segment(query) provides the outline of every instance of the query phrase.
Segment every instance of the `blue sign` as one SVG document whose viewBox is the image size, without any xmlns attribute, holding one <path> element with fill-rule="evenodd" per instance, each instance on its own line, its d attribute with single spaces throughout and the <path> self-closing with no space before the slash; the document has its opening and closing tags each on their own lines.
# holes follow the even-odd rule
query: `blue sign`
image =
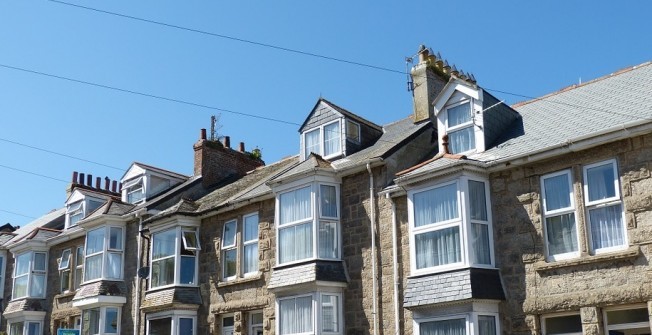
<svg viewBox="0 0 652 335">
<path fill-rule="evenodd" d="M 80 335 L 80 330 L 74 329 L 58 329 L 57 331 L 57 335 Z"/>
</svg>

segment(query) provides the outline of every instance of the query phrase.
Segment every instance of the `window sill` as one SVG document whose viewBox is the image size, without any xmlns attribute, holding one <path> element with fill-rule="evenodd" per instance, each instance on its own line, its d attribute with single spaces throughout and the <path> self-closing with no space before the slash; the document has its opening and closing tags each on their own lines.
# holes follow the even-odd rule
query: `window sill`
<svg viewBox="0 0 652 335">
<path fill-rule="evenodd" d="M 583 256 L 579 258 L 572 259 L 549 263 L 547 262 L 541 261 L 534 263 L 535 270 L 538 272 L 542 272 L 561 268 L 584 265 L 593 263 L 615 261 L 635 258 L 641 255 L 640 247 L 636 245 L 637 246 L 632 246 L 627 249 L 616 252 L 607 253 L 595 255 Z"/>
<path fill-rule="evenodd" d="M 262 278 L 264 276 L 263 275 L 260 271 L 259 273 L 246 277 L 237 278 L 232 280 L 224 281 L 220 281 L 217 286 L 219 288 L 224 287 L 241 284 L 256 281 Z"/>
<path fill-rule="evenodd" d="M 154 293 L 160 291 L 171 289 L 180 288 L 196 288 L 200 287 L 198 285 L 182 284 L 170 284 L 172 285 L 158 286 L 160 287 L 150 288 L 145 291 L 146 294 Z"/>
<path fill-rule="evenodd" d="M 76 291 L 67 291 L 62 293 L 61 293 L 54 296 L 55 299 L 59 299 L 66 298 L 73 296 L 76 294 Z"/>
</svg>

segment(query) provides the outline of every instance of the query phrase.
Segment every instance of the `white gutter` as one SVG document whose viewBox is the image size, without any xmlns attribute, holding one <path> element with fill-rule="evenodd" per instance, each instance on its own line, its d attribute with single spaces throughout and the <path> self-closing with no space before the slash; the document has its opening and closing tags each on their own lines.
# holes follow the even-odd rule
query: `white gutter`
<svg viewBox="0 0 652 335">
<path fill-rule="evenodd" d="M 367 163 L 366 167 L 369 174 L 370 208 L 370 222 L 371 244 L 372 275 L 372 291 L 373 319 L 374 335 L 378 335 L 378 323 L 377 290 L 376 247 L 375 220 L 374 179 L 370 163 Z"/>
<path fill-rule="evenodd" d="M 398 269 L 397 232 L 396 205 L 388 193 L 385 193 L 385 198 L 389 200 L 391 204 L 392 218 L 392 244 L 393 272 L 394 290 L 393 295 L 395 331 L 395 335 L 400 335 L 400 323 L 399 300 L 399 282 Z"/>
<path fill-rule="evenodd" d="M 137 235 L 137 257 L 136 255 L 137 263 L 137 272 L 135 276 L 136 290 L 136 295 L 134 301 L 134 309 L 133 316 L 135 321 L 134 326 L 133 334 L 139 334 L 140 318 L 141 292 L 141 279 L 138 273 L 142 263 L 142 238 L 141 236 L 143 219 L 142 216 L 147 211 L 143 209 L 144 210 L 140 210 L 135 213 L 135 218 L 139 219 L 139 223 Z"/>
</svg>

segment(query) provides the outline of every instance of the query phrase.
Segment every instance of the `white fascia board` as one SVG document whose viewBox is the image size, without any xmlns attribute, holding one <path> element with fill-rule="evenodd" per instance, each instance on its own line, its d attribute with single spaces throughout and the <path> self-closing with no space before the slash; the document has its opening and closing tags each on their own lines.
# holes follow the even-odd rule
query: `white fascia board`
<svg viewBox="0 0 652 335">
<path fill-rule="evenodd" d="M 45 241 L 26 240 L 22 240 L 11 246 L 10 246 L 9 250 L 12 254 L 16 255 L 20 254 L 24 252 L 30 251 L 47 252 L 49 249 L 45 242 Z"/>
<path fill-rule="evenodd" d="M 84 229 L 79 226 L 76 226 L 63 231 L 60 235 L 58 235 L 53 237 L 47 240 L 46 241 L 46 246 L 51 247 L 70 240 L 85 236 L 86 232 Z"/>
<path fill-rule="evenodd" d="M 118 226 L 125 226 L 127 221 L 128 220 L 121 216 L 104 214 L 86 221 L 83 220 L 79 222 L 78 226 L 80 226 L 85 230 L 89 230 L 99 226 L 107 225 Z"/>
<path fill-rule="evenodd" d="M 192 217 L 181 215 L 176 214 L 171 217 L 163 219 L 160 221 L 156 221 L 148 224 L 150 233 L 166 230 L 171 228 L 180 227 L 199 227 L 201 223 L 201 219 L 197 217 Z"/>
<path fill-rule="evenodd" d="M 76 307 L 86 309 L 95 307 L 111 305 L 114 306 L 123 306 L 126 302 L 126 297 L 118 296 L 111 296 L 99 295 L 93 297 L 85 298 L 78 300 L 73 300 L 73 307 Z"/>
<path fill-rule="evenodd" d="M 25 321 L 43 321 L 46 315 L 46 311 L 17 311 L 10 313 L 3 313 L 2 316 L 9 320 L 11 323 Z"/>
<path fill-rule="evenodd" d="M 133 162 L 121 178 L 120 181 L 123 184 L 125 180 L 128 180 L 139 176 L 144 174 L 146 170 L 141 167 L 135 162 Z"/>
<path fill-rule="evenodd" d="M 452 95 L 457 91 L 458 91 L 476 100 L 481 100 L 482 94 L 482 90 L 478 87 L 474 87 L 468 83 L 459 79 L 453 79 L 447 83 L 441 93 L 437 96 L 433 102 L 434 110 L 434 115 L 437 116 L 438 114 L 444 107 Z"/>
<path fill-rule="evenodd" d="M 413 188 L 413 185 L 425 182 L 459 173 L 462 174 L 469 174 L 487 178 L 489 173 L 482 163 L 474 161 L 460 160 L 448 166 L 435 170 L 428 170 L 416 175 L 401 177 L 395 179 L 395 183 L 402 188 Z"/>
</svg>

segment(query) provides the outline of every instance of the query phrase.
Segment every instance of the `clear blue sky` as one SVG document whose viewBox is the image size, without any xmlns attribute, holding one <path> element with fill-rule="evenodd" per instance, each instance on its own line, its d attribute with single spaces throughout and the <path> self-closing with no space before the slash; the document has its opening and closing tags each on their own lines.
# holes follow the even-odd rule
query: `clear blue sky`
<svg viewBox="0 0 652 335">
<path fill-rule="evenodd" d="M 33 219 L 8 212 L 37 217 L 64 205 L 66 183 L 9 169 L 19 169 L 68 182 L 74 170 L 119 180 L 123 171 L 50 154 L 8 142 L 12 141 L 125 169 L 135 160 L 186 174 L 192 174 L 193 143 L 197 140 L 200 128 L 210 128 L 210 117 L 218 111 L 99 88 L 2 67 L 11 66 L 251 114 L 301 123 L 320 95 L 381 125 L 410 115 L 412 103 L 404 75 L 310 57 L 90 11 L 43 0 L 0 0 L 0 223 L 25 224 Z M 410 1 L 91 1 L 69 0 L 80 5 L 234 37 L 404 71 L 405 57 L 414 54 L 420 44 L 425 44 L 462 69 L 473 73 L 482 87 L 531 96 L 538 96 L 637 64 L 652 60 L 652 3 L 647 1 L 614 2 L 610 1 Z M 221 134 L 231 136 L 232 143 L 245 142 L 248 150 L 258 145 L 268 163 L 299 152 L 298 126 L 278 123 L 221 112 Z M 493 91 L 494 95 L 512 104 L 523 99 Z"/>
</svg>

